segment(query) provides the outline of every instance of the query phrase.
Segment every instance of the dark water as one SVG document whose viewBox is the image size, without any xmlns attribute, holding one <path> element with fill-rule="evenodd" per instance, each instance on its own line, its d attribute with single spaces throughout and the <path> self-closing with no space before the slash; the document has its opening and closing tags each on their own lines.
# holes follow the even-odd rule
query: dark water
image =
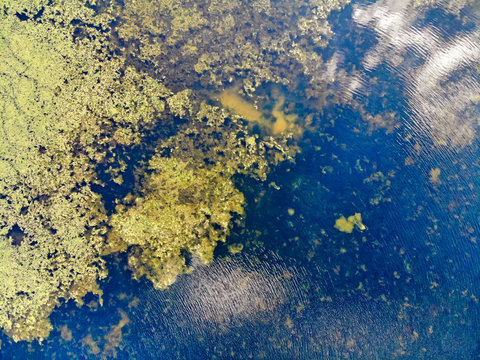
<svg viewBox="0 0 480 360">
<path fill-rule="evenodd" d="M 167 291 L 156 291 L 146 280 L 137 284 L 123 268 L 124 259 L 111 259 L 111 279 L 103 284 L 105 304 L 100 308 L 92 295 L 82 309 L 68 303 L 53 313 L 52 320 L 57 329 L 66 324 L 72 330 L 72 340 L 61 339 L 60 329 L 42 344 L 13 344 L 4 336 L 1 354 L 4 359 L 94 359 L 98 358 L 147 359 L 480 359 L 480 255 L 479 198 L 480 174 L 477 128 L 480 121 L 480 33 L 474 12 L 454 16 L 437 7 L 426 11 L 408 9 L 402 1 L 355 3 L 331 17 L 335 36 L 323 55 L 332 59 L 332 72 L 341 74 L 333 85 L 346 103 L 329 105 L 320 121 L 331 124 L 322 134 L 306 132 L 302 140 L 302 150 L 294 164 L 284 164 L 273 170 L 265 184 L 242 178 L 236 180 L 248 199 L 245 224 L 234 228 L 227 244 L 220 246 L 214 264 L 205 267 L 192 260 L 196 271 L 183 277 Z M 360 212 L 367 229 L 344 233 L 334 228 L 336 218 Z M 381 115 L 386 124 L 363 119 L 361 107 L 368 113 Z M 241 255 L 228 255 L 228 244 L 245 244 Z M 128 320 L 120 331 L 114 327 L 123 317 Z M 88 344 L 88 333 L 99 347 L 98 351 Z M 118 346 L 109 349 L 108 344 L 118 340 Z"/>
</svg>

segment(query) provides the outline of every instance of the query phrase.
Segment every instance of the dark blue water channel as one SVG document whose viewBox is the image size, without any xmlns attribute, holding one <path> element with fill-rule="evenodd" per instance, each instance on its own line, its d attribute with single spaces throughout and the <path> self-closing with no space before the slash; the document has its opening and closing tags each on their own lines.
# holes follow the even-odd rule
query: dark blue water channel
<svg viewBox="0 0 480 360">
<path fill-rule="evenodd" d="M 218 247 L 215 263 L 206 267 L 191 259 L 196 271 L 184 276 L 167 291 L 156 291 L 147 281 L 135 282 L 130 277 L 123 258 L 109 258 L 111 278 L 102 284 L 105 305 L 99 306 L 95 296 L 88 297 L 82 309 L 69 302 L 54 312 L 52 320 L 56 329 L 43 344 L 14 343 L 2 336 L 1 358 L 11 359 L 263 359 L 480 359 L 480 250 L 479 201 L 480 173 L 477 127 L 480 114 L 477 103 L 464 100 L 480 88 L 473 64 L 480 63 L 480 52 L 463 50 L 478 38 L 478 23 L 472 15 L 467 22 L 438 8 L 423 12 L 404 8 L 394 1 L 358 3 L 332 15 L 333 30 L 336 34 L 323 56 L 340 58 L 339 66 L 348 73 L 331 87 L 352 101 L 328 106 L 321 117 L 313 120 L 324 124 L 322 132 L 306 131 L 295 164 L 285 163 L 274 169 L 265 184 L 244 178 L 235 179 L 247 198 L 246 218 L 234 227 L 227 243 Z M 333 227 L 337 218 L 360 213 L 367 229 L 344 233 Z M 361 111 L 391 119 L 391 124 L 385 127 L 366 120 Z M 245 246 L 241 254 L 228 254 L 228 245 L 241 243 Z M 453 113 L 457 119 L 447 123 L 434 117 Z M 72 333 L 71 338 L 60 330 L 66 324 Z M 117 345 L 110 349 L 107 344 L 117 341 Z"/>
</svg>

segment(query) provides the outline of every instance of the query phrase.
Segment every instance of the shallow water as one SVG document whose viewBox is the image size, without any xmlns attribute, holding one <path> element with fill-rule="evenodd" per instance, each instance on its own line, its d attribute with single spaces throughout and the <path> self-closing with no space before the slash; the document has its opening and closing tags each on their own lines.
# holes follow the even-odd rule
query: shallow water
<svg viewBox="0 0 480 360">
<path fill-rule="evenodd" d="M 85 303 L 92 305 L 80 309 L 69 303 L 58 309 L 51 318 L 57 328 L 68 324 L 74 340 L 63 340 L 59 329 L 41 345 L 12 342 L 3 336 L 1 354 L 6 359 L 92 359 L 106 357 L 148 359 L 470 359 L 480 358 L 480 238 L 478 189 L 480 185 L 477 130 L 480 119 L 480 41 L 479 20 L 473 12 L 455 16 L 437 7 L 429 10 L 414 9 L 402 1 L 354 2 L 331 17 L 335 36 L 323 55 L 331 59 L 327 73 L 337 79 L 331 85 L 346 103 L 327 105 L 322 121 L 333 124 L 322 133 L 305 132 L 295 164 L 283 164 L 273 170 L 265 184 L 239 177 L 237 183 L 247 198 L 245 225 L 235 227 L 226 245 L 219 246 L 214 264 L 205 267 L 192 258 L 193 273 L 182 277 L 167 291 L 156 291 L 147 281 L 135 282 L 123 267 L 125 259 L 110 259 L 112 278 L 103 284 L 106 304 L 100 308 L 92 295 Z M 334 228 L 336 218 L 360 212 L 367 229 L 344 233 Z M 121 343 L 113 350 L 108 350 L 108 335 L 121 318 L 120 308 L 131 321 L 121 328 Z M 245 244 L 241 255 L 228 255 L 228 244 Z M 94 354 L 86 338 L 90 333 L 104 353 Z M 362 109 L 380 117 L 364 119 Z"/>
</svg>

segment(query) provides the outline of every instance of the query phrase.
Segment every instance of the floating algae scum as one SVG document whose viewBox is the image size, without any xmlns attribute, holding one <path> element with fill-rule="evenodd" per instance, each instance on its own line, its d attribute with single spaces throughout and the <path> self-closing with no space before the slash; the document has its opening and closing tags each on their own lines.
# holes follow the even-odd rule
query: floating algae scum
<svg viewBox="0 0 480 360">
<path fill-rule="evenodd" d="M 0 0 L 0 273 L 0 357 L 8 359 L 392 359 L 480 359 L 480 292 L 478 120 L 480 116 L 480 69 L 478 1 L 261 1 L 166 1 Z"/>
</svg>

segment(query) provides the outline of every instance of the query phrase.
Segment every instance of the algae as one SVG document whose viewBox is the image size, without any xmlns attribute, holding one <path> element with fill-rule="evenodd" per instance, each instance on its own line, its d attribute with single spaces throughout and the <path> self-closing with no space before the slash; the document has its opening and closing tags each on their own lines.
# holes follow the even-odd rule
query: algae
<svg viewBox="0 0 480 360">
<path fill-rule="evenodd" d="M 244 195 L 236 189 L 232 181 L 227 177 L 222 176 L 221 167 L 216 167 L 209 169 L 196 169 L 194 164 L 173 158 L 156 157 L 150 161 L 150 169 L 154 171 L 146 179 L 142 187 L 143 196 L 135 199 L 134 204 L 128 207 L 120 206 L 111 221 L 116 235 L 130 247 L 129 264 L 137 278 L 146 275 L 154 284 L 156 288 L 166 288 L 174 282 L 177 275 L 188 270 L 183 253 L 187 251 L 198 256 L 205 263 L 211 262 L 217 241 L 224 241 L 228 234 L 229 224 L 233 213 L 243 214 Z"/>
<path fill-rule="evenodd" d="M 268 122 L 264 117 L 261 111 L 257 109 L 254 105 L 249 102 L 245 100 L 238 94 L 236 88 L 224 90 L 218 97 L 220 102 L 223 107 L 240 116 L 249 122 L 256 123 L 260 125 L 264 125 Z"/>
<path fill-rule="evenodd" d="M 295 122 L 299 116 L 296 114 L 286 114 L 283 110 L 285 99 L 282 95 L 277 101 L 272 111 L 272 114 L 275 119 L 274 123 L 271 130 L 273 135 L 279 135 L 283 133 L 288 129 L 291 129 L 295 127 Z M 301 133 L 301 129 L 297 129 L 300 131 Z"/>
<path fill-rule="evenodd" d="M 113 230 L 110 236 L 110 243 L 118 242 L 118 248 L 129 248 L 129 265 L 137 279 L 144 275 L 151 280 L 156 288 L 163 289 L 175 282 L 177 276 L 191 270 L 186 263 L 186 257 L 190 255 L 196 256 L 204 263 L 211 263 L 217 242 L 225 242 L 232 218 L 243 215 L 244 196 L 234 185 L 232 175 L 244 174 L 264 180 L 271 165 L 292 158 L 295 148 L 278 142 L 272 138 L 261 140 L 257 137 L 248 135 L 248 128 L 240 122 L 229 118 L 224 110 L 202 103 L 189 128 L 159 143 L 155 155 L 150 162 L 144 182 L 138 187 L 136 196 L 127 196 L 110 220 Z"/>
<path fill-rule="evenodd" d="M 238 87 L 226 88 L 222 93 L 218 95 L 218 99 L 223 107 L 235 114 L 246 120 L 251 126 L 256 125 L 262 129 L 263 133 L 272 135 L 278 137 L 284 135 L 288 132 L 297 137 L 301 137 L 303 129 L 296 124 L 298 117 L 296 113 L 286 114 L 284 110 L 285 104 L 285 98 L 276 88 L 272 93 L 274 102 L 274 106 L 271 112 L 266 109 L 261 105 L 257 106 L 240 96 Z"/>
<path fill-rule="evenodd" d="M 44 21 L 20 20 L 15 12 L 20 2 L 11 7 L 4 1 L 0 29 L 1 54 L 0 71 L 0 96 L 2 141 L 0 145 L 1 190 L 0 209 L 0 282 L 2 286 L 0 293 L 0 327 L 15 340 L 45 339 L 51 329 L 48 317 L 61 298 L 80 301 L 87 292 L 101 293 L 96 282 L 106 276 L 104 261 L 101 256 L 106 247 L 105 239 L 107 218 L 101 196 L 91 189 L 98 181 L 95 171 L 97 164 L 104 162 L 111 151 L 119 145 L 133 144 L 139 141 L 138 131 L 149 123 L 165 107 L 159 97 L 166 92 L 160 84 L 126 66 L 123 59 L 111 57 L 100 42 L 83 40 L 72 41 L 76 28 L 62 25 L 64 20 L 91 17 L 94 11 L 75 2 L 50 7 L 45 4 L 43 13 Z M 102 30 L 88 27 L 90 35 L 103 40 Z M 37 9 L 34 3 L 23 2 L 22 7 L 34 13 Z"/>
<path fill-rule="evenodd" d="M 354 213 L 356 214 L 350 216 L 346 218 L 342 216 L 336 220 L 334 227 L 340 231 L 342 232 L 351 233 L 353 232 L 354 227 L 358 227 L 358 230 L 362 231 L 366 229 L 366 227 L 362 222 L 362 218 L 361 213 Z"/>
<path fill-rule="evenodd" d="M 304 97 L 312 97 L 326 86 L 323 78 L 314 79 L 317 70 L 322 71 L 323 61 L 315 47 L 323 47 L 331 36 L 326 18 L 330 11 L 345 5 L 347 1 L 277 2 L 273 8 L 268 1 L 255 1 L 249 6 L 233 1 L 117 1 L 3 0 L 0 4 L 0 124 L 2 135 L 0 152 L 0 327 L 16 341 L 46 338 L 51 330 L 49 315 L 62 301 L 75 300 L 80 304 L 87 293 L 103 294 L 97 282 L 107 276 L 104 256 L 113 252 L 128 251 L 130 267 L 137 278 L 146 275 L 160 289 L 172 284 L 179 274 L 189 271 L 187 257 L 192 254 L 208 262 L 218 241 L 225 241 L 233 218 L 243 216 L 244 197 L 234 184 L 234 176 L 243 175 L 264 181 L 271 166 L 293 158 L 298 149 L 291 131 L 285 131 L 296 118 L 284 113 L 283 102 L 275 109 L 274 136 L 254 134 L 243 122 L 251 116 L 227 104 L 217 107 L 208 104 L 212 93 L 221 93 L 235 80 L 250 97 L 262 84 L 273 83 L 291 86 L 300 74 L 311 78 Z M 128 186 L 127 175 L 136 180 L 130 195 L 120 200 L 114 214 L 108 213 L 103 192 L 109 181 L 122 189 Z M 299 51 L 315 58 L 319 65 L 314 68 L 298 57 Z M 84 341 L 97 353 L 94 340 L 90 338 Z M 143 153 L 141 160 L 130 158 L 135 151 Z M 298 13 L 307 14 L 297 23 L 292 20 Z M 99 168 L 105 168 L 106 179 L 99 175 Z M 310 38 L 317 45 L 310 47 L 305 39 Z M 258 121 L 263 121 L 262 115 L 252 112 Z M 128 174 L 132 167 L 137 167 L 136 174 Z M 196 87 L 200 82 L 208 91 Z"/>
<path fill-rule="evenodd" d="M 438 168 L 434 168 L 430 170 L 429 175 L 430 175 L 429 180 L 432 184 L 441 184 L 442 182 L 440 179 L 441 171 L 442 170 Z"/>
</svg>

